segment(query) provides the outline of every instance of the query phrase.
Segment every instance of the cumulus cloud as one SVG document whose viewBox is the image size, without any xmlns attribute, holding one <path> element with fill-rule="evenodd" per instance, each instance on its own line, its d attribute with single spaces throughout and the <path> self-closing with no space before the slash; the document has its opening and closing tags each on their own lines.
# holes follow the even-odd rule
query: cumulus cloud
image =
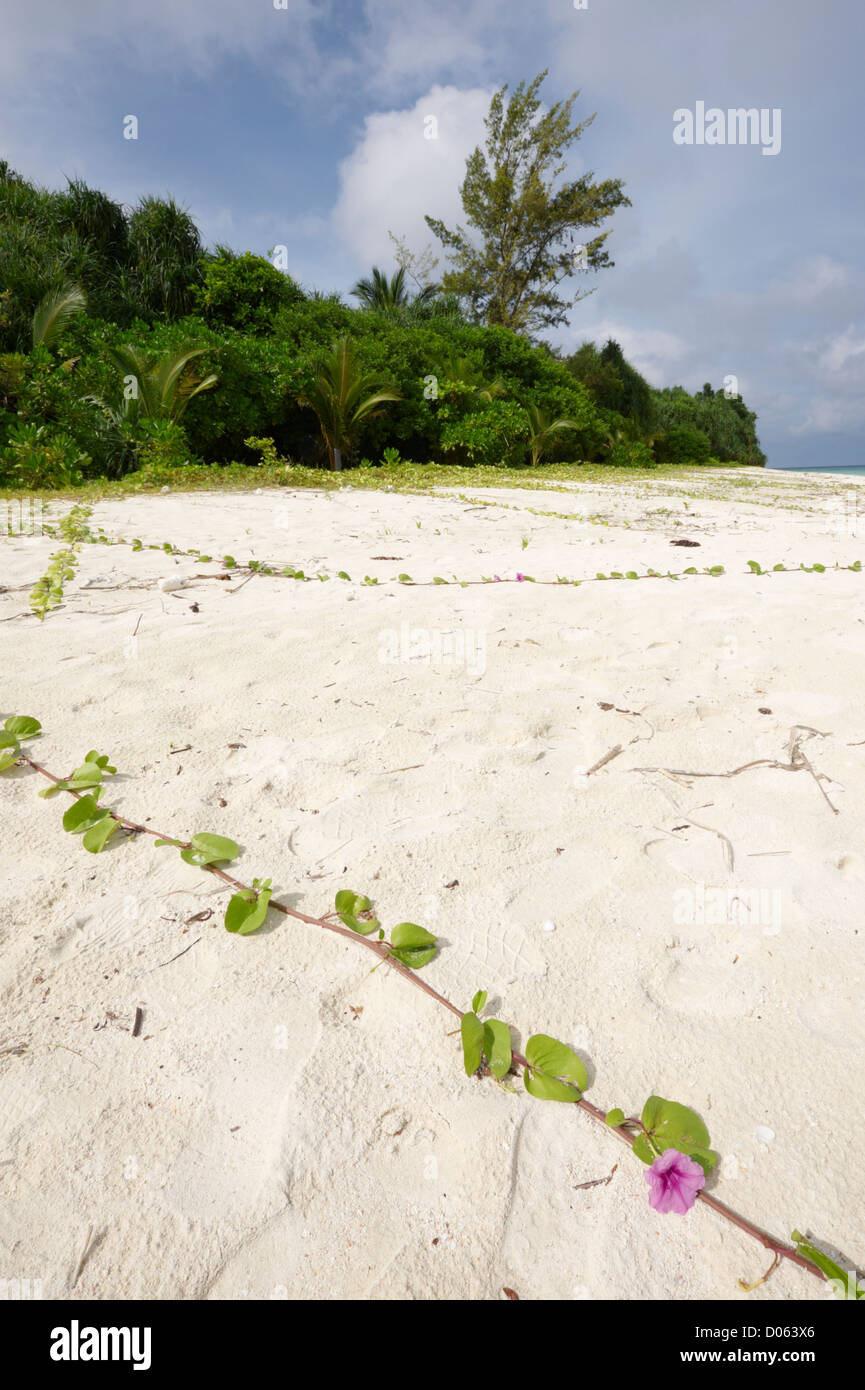
<svg viewBox="0 0 865 1390">
<path fill-rule="evenodd" d="M 387 232 L 406 238 L 409 246 L 417 252 L 430 242 L 441 249 L 423 219 L 427 213 L 453 225 L 461 220 L 462 210 L 458 191 L 465 172 L 465 160 L 485 135 L 483 123 L 492 95 L 490 90 L 435 85 L 410 108 L 373 113 L 365 118 L 362 134 L 350 155 L 339 165 L 340 189 L 333 213 L 334 228 L 362 267 L 392 264 L 394 249 Z"/>
<path fill-rule="evenodd" d="M 581 330 L 569 330 L 569 349 L 573 350 L 587 339 L 595 342 L 599 348 L 610 338 L 619 343 L 627 360 L 654 386 L 670 385 L 680 367 L 688 361 L 691 355 L 691 345 L 677 334 L 658 329 L 643 329 L 634 327 L 624 322 L 610 319 L 602 319 Z"/>
</svg>

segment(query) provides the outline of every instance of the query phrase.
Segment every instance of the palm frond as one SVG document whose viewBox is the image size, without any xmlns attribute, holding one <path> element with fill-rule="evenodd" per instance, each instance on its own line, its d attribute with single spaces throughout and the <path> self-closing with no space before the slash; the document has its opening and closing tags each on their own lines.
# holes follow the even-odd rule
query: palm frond
<svg viewBox="0 0 865 1390">
<path fill-rule="evenodd" d="M 67 283 L 58 289 L 47 294 L 39 301 L 33 314 L 32 327 L 32 343 L 34 348 L 41 345 L 49 349 L 54 346 L 72 319 L 86 308 L 86 294 L 77 284 Z"/>
</svg>

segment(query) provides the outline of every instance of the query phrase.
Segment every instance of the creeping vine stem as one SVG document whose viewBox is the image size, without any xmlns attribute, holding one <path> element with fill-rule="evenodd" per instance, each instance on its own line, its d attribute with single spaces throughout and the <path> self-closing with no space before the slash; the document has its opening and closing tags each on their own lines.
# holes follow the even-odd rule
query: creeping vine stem
<svg viewBox="0 0 865 1390">
<path fill-rule="evenodd" d="M 463 1012 L 433 987 L 420 978 L 415 971 L 393 957 L 388 942 L 370 939 L 332 920 L 335 913 L 317 917 L 306 914 L 272 900 L 269 906 L 285 916 L 334 933 L 364 946 L 377 955 L 379 959 L 458 1018 L 462 1018 Z M 824 1282 L 827 1277 L 817 1265 L 784 1242 L 780 1241 L 702 1189 L 696 1194 L 698 1200 L 757 1242 L 773 1255 L 772 1271 L 783 1258 L 787 1260 Z M 604 1111 L 580 1095 L 576 1104 L 594 1120 L 616 1135 L 623 1142 L 633 1147 L 635 1136 L 631 1131 L 642 1126 L 636 1119 L 627 1119 L 617 1126 L 608 1125 Z M 132 834 L 144 834 L 178 844 L 181 849 L 190 849 L 190 842 L 177 842 L 169 835 L 121 816 L 106 808 L 108 814 L 117 824 Z M 214 876 L 240 891 L 254 892 L 249 886 L 213 864 L 200 866 Z M 28 756 L 21 754 L 17 760 L 54 784 L 62 784 L 65 779 L 57 777 Z M 526 1070 L 530 1065 L 522 1053 L 512 1052 L 512 1062 Z M 63 786 L 69 795 L 80 801 L 83 794 Z"/>
</svg>

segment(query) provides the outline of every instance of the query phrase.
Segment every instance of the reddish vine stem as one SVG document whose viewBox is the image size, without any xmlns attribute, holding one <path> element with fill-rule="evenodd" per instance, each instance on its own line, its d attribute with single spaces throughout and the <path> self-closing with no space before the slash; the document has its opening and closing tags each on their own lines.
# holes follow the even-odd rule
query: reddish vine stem
<svg viewBox="0 0 865 1390">
<path fill-rule="evenodd" d="M 370 950 L 391 968 L 458 1018 L 462 1018 L 463 1011 L 407 967 L 393 957 L 388 944 L 366 937 L 324 917 L 310 916 L 271 899 L 269 906 L 287 917 L 330 931 Z M 778 1240 L 702 1189 L 696 1198 L 773 1254 L 777 1260 L 786 1259 L 824 1282 L 826 1277 L 818 1267 L 787 1244 Z M 633 1118 L 616 1127 L 606 1125 L 606 1112 L 581 1096 L 575 1104 L 632 1148 L 635 1141 L 627 1126 L 642 1124 Z M 117 824 L 133 833 L 142 833 L 160 839 L 170 840 L 187 850 L 191 842 L 178 842 L 173 836 L 127 819 L 106 808 Z M 206 871 L 240 891 L 254 891 L 247 885 L 221 869 L 208 864 Z M 57 777 L 27 756 L 21 755 L 18 760 L 54 784 L 62 783 L 65 779 Z M 525 1070 L 530 1065 L 522 1053 L 512 1052 L 512 1061 Z M 64 788 L 76 800 L 87 794 Z"/>
</svg>

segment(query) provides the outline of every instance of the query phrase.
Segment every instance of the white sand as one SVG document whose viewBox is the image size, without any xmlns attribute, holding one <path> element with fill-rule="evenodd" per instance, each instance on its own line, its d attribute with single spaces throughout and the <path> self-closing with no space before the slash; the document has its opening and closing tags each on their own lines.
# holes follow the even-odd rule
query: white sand
<svg viewBox="0 0 865 1390">
<path fill-rule="evenodd" d="M 797 1226 L 852 1262 L 865 1262 L 863 819 L 865 815 L 865 573 L 748 575 L 746 561 L 845 564 L 865 555 L 865 490 L 851 479 L 701 474 L 699 480 L 481 494 L 505 505 L 475 510 L 464 500 L 366 492 L 163 495 L 97 504 L 91 522 L 117 534 L 353 575 L 590 577 L 598 571 L 725 565 L 725 576 L 545 587 L 529 583 L 461 588 L 196 578 L 219 568 L 149 550 L 85 545 L 65 602 L 44 621 L 18 616 L 57 542 L 44 538 L 3 542 L 0 715 L 33 713 L 46 728 L 32 755 L 64 774 L 94 745 L 118 764 L 107 804 L 179 837 L 210 829 L 240 841 L 239 877 L 272 875 L 278 898 L 310 914 L 328 911 L 340 886 L 371 893 L 385 925 L 409 918 L 439 933 L 443 949 L 423 977 L 463 1008 L 481 986 L 520 1042 L 542 1030 L 573 1044 L 590 1063 L 590 1100 L 634 1114 L 653 1090 L 698 1109 L 724 1159 L 709 1189 L 783 1239 Z M 0 1279 L 40 1279 L 49 1298 L 501 1298 L 507 1285 L 524 1298 L 825 1299 L 827 1289 L 787 1263 L 750 1296 L 736 1286 L 767 1269 L 766 1252 L 699 1204 L 685 1219 L 650 1211 L 643 1166 L 586 1114 L 464 1077 L 453 1017 L 350 942 L 282 917 L 248 940 L 224 932 L 222 886 L 142 836 L 93 857 L 59 825 L 66 798 L 39 800 L 42 779 L 25 769 L 1 777 L 3 886 L 0 932 Z M 819 730 L 800 745 L 824 780 L 760 766 L 732 779 L 677 780 L 642 767 L 725 772 L 756 758 L 786 760 L 791 727 Z M 527 508 L 606 516 L 608 525 L 534 515 Z M 418 629 L 429 633 L 436 661 L 418 660 Z M 157 580 L 190 576 L 189 588 L 164 593 Z M 623 752 L 589 777 L 585 772 L 618 743 Z M 577 1189 L 619 1164 L 608 1185 Z M 89 1227 L 91 1248 L 72 1287 Z M 464 644 L 449 660 L 446 632 Z"/>
</svg>

